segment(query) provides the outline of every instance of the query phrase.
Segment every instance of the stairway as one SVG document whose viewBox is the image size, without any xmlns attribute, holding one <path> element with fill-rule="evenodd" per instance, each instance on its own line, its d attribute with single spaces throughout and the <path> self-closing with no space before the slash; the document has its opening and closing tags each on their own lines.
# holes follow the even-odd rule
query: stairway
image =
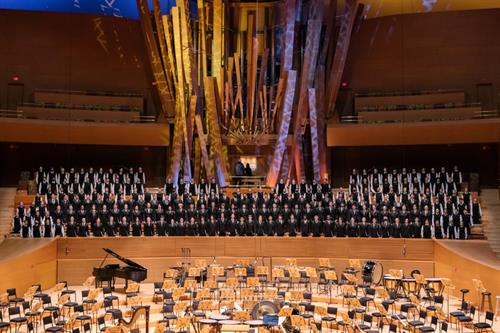
<svg viewBox="0 0 500 333">
<path fill-rule="evenodd" d="M 12 219 L 14 215 L 14 205 L 15 197 L 17 189 L 13 187 L 0 187 L 0 241 L 4 239 L 5 235 L 10 235 L 11 229 Z"/>
<path fill-rule="evenodd" d="M 500 257 L 500 196 L 499 191 L 495 189 L 489 190 L 482 190 L 481 195 L 482 221 L 484 233 L 488 240 L 489 245 L 496 254 L 499 259 Z"/>
</svg>

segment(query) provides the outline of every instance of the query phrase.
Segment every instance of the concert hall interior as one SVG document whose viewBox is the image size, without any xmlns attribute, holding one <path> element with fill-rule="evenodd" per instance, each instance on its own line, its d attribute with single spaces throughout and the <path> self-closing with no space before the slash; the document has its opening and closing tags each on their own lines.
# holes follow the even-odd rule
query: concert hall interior
<svg viewBox="0 0 500 333">
<path fill-rule="evenodd" d="M 500 0 L 119 0 L 0 0 L 0 333 L 216 333 L 228 332 L 469 333 L 500 332 Z"/>
</svg>

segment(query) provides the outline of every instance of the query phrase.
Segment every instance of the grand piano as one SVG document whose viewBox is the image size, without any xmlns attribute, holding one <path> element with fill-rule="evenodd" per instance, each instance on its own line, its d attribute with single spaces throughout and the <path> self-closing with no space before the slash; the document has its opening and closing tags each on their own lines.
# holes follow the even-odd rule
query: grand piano
<svg viewBox="0 0 500 333">
<path fill-rule="evenodd" d="M 95 276 L 96 286 L 102 286 L 102 282 L 107 282 L 110 287 L 114 290 L 115 280 L 117 278 L 125 279 L 125 289 L 128 285 L 128 279 L 137 282 L 141 282 L 147 278 L 147 269 L 133 261 L 123 257 L 108 248 L 102 248 L 107 253 L 99 267 L 94 267 L 93 272 L 93 276 Z M 118 264 L 108 264 L 103 267 L 102 266 L 109 255 L 110 255 L 121 261 L 127 265 L 122 267 Z"/>
</svg>

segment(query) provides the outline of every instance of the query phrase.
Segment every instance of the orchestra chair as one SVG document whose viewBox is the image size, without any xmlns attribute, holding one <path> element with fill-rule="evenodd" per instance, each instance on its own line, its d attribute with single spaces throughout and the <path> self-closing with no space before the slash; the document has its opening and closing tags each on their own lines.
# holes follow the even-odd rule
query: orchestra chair
<svg viewBox="0 0 500 333">
<path fill-rule="evenodd" d="M 314 309 L 314 314 L 318 316 L 320 319 L 320 330 L 324 329 L 323 328 L 323 325 L 326 324 L 327 328 L 331 330 L 333 329 L 333 320 L 329 319 L 334 317 L 329 317 L 326 307 L 321 305 L 316 305 Z"/>
<path fill-rule="evenodd" d="M 357 274 L 362 269 L 362 265 L 360 259 L 349 259 L 348 262 L 348 270 L 349 270 L 355 274 Z"/>
<path fill-rule="evenodd" d="M 260 285 L 264 287 L 262 288 L 267 288 L 269 280 L 269 267 L 267 266 L 257 266 L 255 269 L 255 274 L 259 279 Z"/>
<path fill-rule="evenodd" d="M 354 286 L 352 285 L 347 284 L 341 286 L 341 290 L 342 304 L 350 306 L 350 303 L 346 301 L 348 300 L 356 297 L 356 291 Z"/>
<path fill-rule="evenodd" d="M 491 311 L 486 311 L 485 316 L 485 320 L 481 322 L 482 321 L 479 321 L 473 324 L 474 333 L 490 332 L 494 332 L 492 327 L 493 327 L 494 316 L 495 314 Z"/>
<path fill-rule="evenodd" d="M 114 307 L 115 302 L 118 309 L 120 305 L 120 301 L 118 296 L 117 295 L 113 295 L 113 292 L 111 287 L 107 286 L 102 288 L 103 298 L 104 301 L 111 301 L 111 303 Z"/>
<path fill-rule="evenodd" d="M 475 306 L 471 306 L 470 308 L 469 315 L 465 314 L 462 316 L 460 316 L 456 317 L 457 323 L 461 332 L 465 331 L 464 330 L 464 327 L 472 325 L 476 310 Z"/>
<path fill-rule="evenodd" d="M 389 318 L 390 316 L 388 312 L 388 306 L 381 303 L 374 303 L 376 311 L 371 313 L 372 316 L 376 318 L 379 322 L 381 321 L 385 323 L 390 323 L 391 321 Z"/>
<path fill-rule="evenodd" d="M 279 291 L 280 289 L 282 284 L 285 284 L 288 288 L 290 283 L 290 279 L 285 276 L 285 272 L 283 268 L 273 267 L 271 273 L 272 271 L 272 277 L 274 285 Z"/>
<path fill-rule="evenodd" d="M 289 276 L 290 280 L 290 286 L 293 290 L 296 287 L 300 287 L 301 277 L 302 277 L 298 268 L 294 266 L 290 266 L 288 269 Z"/>
<path fill-rule="evenodd" d="M 184 287 L 180 287 L 173 289 L 172 294 L 172 299 L 176 302 L 180 300 L 185 296 L 186 292 L 186 288 Z"/>
<path fill-rule="evenodd" d="M 357 314 L 364 314 L 366 311 L 366 307 L 365 307 L 360 303 L 359 299 L 355 298 L 348 298 L 347 301 L 348 306 L 348 310 L 350 310 L 350 306 L 356 313 Z"/>
<path fill-rule="evenodd" d="M 61 283 L 64 283 L 64 290 L 61 291 L 61 295 L 70 294 L 68 295 L 73 295 L 75 303 L 77 300 L 76 295 L 76 291 L 71 289 L 68 289 L 68 285 L 66 281 L 61 281 Z"/>
<path fill-rule="evenodd" d="M 291 325 L 294 329 L 295 330 L 300 331 L 298 332 L 305 330 L 303 329 L 308 329 L 309 333 L 311 330 L 311 329 L 309 325 L 307 325 L 305 320 L 304 317 L 303 317 L 299 315 L 293 315 L 289 318 L 291 318 Z"/>
<path fill-rule="evenodd" d="M 199 284 L 201 288 L 203 283 L 201 273 L 202 273 L 202 269 L 199 267 L 190 267 L 188 270 L 188 276 L 187 280 L 194 280 L 196 283 L 198 279 L 200 281 Z M 190 287 L 193 288 L 197 287 L 196 286 L 196 284 L 194 287 Z"/>
<path fill-rule="evenodd" d="M 191 317 L 187 316 L 183 316 L 185 317 L 180 317 L 175 320 L 174 323 L 173 331 L 171 332 L 180 333 L 188 332 L 191 325 Z"/>
<path fill-rule="evenodd" d="M 16 288 L 11 288 L 6 290 L 7 296 L 8 294 L 8 299 L 10 304 L 16 306 L 20 305 L 25 301 L 24 298 L 20 297 L 17 296 L 17 293 Z"/>
<path fill-rule="evenodd" d="M 91 309 L 93 305 L 97 303 L 97 298 L 99 295 L 102 289 L 100 288 L 96 288 L 92 290 L 91 290 L 87 296 L 82 302 L 82 304 L 84 307 L 84 312 L 85 312 Z"/>
<path fill-rule="evenodd" d="M 134 297 L 138 296 L 140 288 L 140 284 L 134 281 L 130 281 L 132 282 L 129 282 L 127 287 L 125 291 L 126 297 L 126 305 L 128 305 L 129 299 Z"/>
<path fill-rule="evenodd" d="M 340 321 L 337 321 L 337 330 L 338 330 L 340 326 L 342 328 L 342 332 L 348 332 L 348 328 L 354 328 L 355 315 L 355 311 L 348 311 L 347 313 L 343 312 L 340 313 L 341 319 Z"/>
<path fill-rule="evenodd" d="M 442 280 L 441 280 L 445 291 L 447 295 L 447 311 L 449 315 L 450 313 L 450 308 L 449 310 L 450 302 L 450 296 L 456 288 L 451 279 L 447 278 L 442 278 Z"/>
<path fill-rule="evenodd" d="M 206 299 L 202 299 L 197 303 L 196 307 L 197 308 L 193 307 L 193 318 L 196 322 L 197 321 L 206 317 L 206 313 L 211 310 L 212 310 L 213 306 L 212 305 L 213 301 L 211 300 Z"/>
<path fill-rule="evenodd" d="M 217 289 L 219 286 L 219 284 L 224 284 L 227 280 L 225 268 L 221 266 L 210 267 L 210 274 L 214 281 L 216 281 L 217 285 Z"/>
<path fill-rule="evenodd" d="M 106 321 L 113 321 L 118 320 L 123 317 L 122 316 L 122 311 L 118 308 L 114 308 L 113 305 L 113 301 L 108 299 L 108 300 L 104 299 L 103 304 L 104 309 L 105 313 L 102 317 L 103 324 L 105 324 L 106 319 L 109 319 Z M 96 318 L 99 320 L 100 317 Z"/>
<path fill-rule="evenodd" d="M 260 293 L 261 291 L 260 287 L 261 287 L 260 281 L 259 277 L 253 276 L 255 277 L 247 277 L 247 287 L 253 289 L 254 292 Z"/>
<path fill-rule="evenodd" d="M 370 304 L 375 304 L 375 301 L 376 289 L 372 288 L 365 288 L 364 291 L 364 296 L 360 297 L 359 300 L 361 304 L 366 308 L 368 312 L 370 309 Z"/>
<path fill-rule="evenodd" d="M 42 319 L 43 328 L 44 332 L 49 333 L 58 333 L 63 332 L 63 327 L 54 325 L 52 316 L 44 316 Z"/>
<path fill-rule="evenodd" d="M 212 298 L 217 299 L 217 293 L 219 289 L 217 282 L 218 281 L 212 280 L 207 280 L 204 285 L 205 288 L 210 290 L 210 292 L 212 296 Z"/>
<path fill-rule="evenodd" d="M 316 283 L 317 287 L 317 292 L 319 292 L 318 282 L 318 275 L 315 267 L 306 267 L 305 270 L 305 274 L 306 278 L 305 282 L 306 282 L 308 286 L 308 290 L 311 291 L 313 282 L 314 283 Z"/>
<path fill-rule="evenodd" d="M 42 311 L 40 311 L 40 310 L 42 306 L 42 301 L 37 299 L 33 301 L 32 300 L 31 304 L 28 303 L 29 307 L 28 308 L 24 310 L 24 315 L 27 319 L 28 323 L 29 322 L 35 323 L 35 327 L 37 327 L 39 320 L 41 317 Z"/>
<path fill-rule="evenodd" d="M 380 287 L 375 287 L 375 295 L 380 298 L 382 299 L 382 304 L 387 305 L 387 309 L 388 308 L 390 307 L 392 311 L 391 311 L 393 315 L 396 309 L 396 305 L 394 301 L 390 296 L 389 293 L 385 287 L 379 286 Z"/>
<path fill-rule="evenodd" d="M 86 314 L 85 311 L 83 304 L 75 306 L 74 309 L 74 313 L 77 315 L 75 319 L 75 326 L 79 326 L 80 331 L 82 332 L 86 332 L 91 330 L 92 317 L 91 316 Z"/>
<path fill-rule="evenodd" d="M 246 286 L 247 278 L 247 268 L 245 267 L 236 267 L 234 270 L 234 276 L 237 278 L 240 289 L 242 286 Z"/>
<path fill-rule="evenodd" d="M 302 291 L 298 290 L 291 290 L 286 296 L 286 300 L 287 300 L 294 305 L 297 306 L 302 302 L 304 301 L 304 296 Z"/>
<path fill-rule="evenodd" d="M 4 322 L 3 315 L 3 311 L 4 310 L 0 311 L 0 333 L 6 333 L 10 328 L 10 323 L 8 322 Z"/>
</svg>

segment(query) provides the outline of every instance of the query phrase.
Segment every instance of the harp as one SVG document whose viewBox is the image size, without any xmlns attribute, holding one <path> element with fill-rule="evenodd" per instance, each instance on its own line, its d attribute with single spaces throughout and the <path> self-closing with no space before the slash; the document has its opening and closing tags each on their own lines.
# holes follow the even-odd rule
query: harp
<svg viewBox="0 0 500 333">
<path fill-rule="evenodd" d="M 119 326 L 121 330 L 121 332 L 130 332 L 136 325 L 139 319 L 143 316 L 145 317 L 146 326 L 145 327 L 146 333 L 149 333 L 149 320 L 150 306 L 137 306 L 133 308 L 133 312 L 131 317 L 129 321 L 128 321 L 124 319 L 119 319 L 118 327 Z"/>
</svg>

